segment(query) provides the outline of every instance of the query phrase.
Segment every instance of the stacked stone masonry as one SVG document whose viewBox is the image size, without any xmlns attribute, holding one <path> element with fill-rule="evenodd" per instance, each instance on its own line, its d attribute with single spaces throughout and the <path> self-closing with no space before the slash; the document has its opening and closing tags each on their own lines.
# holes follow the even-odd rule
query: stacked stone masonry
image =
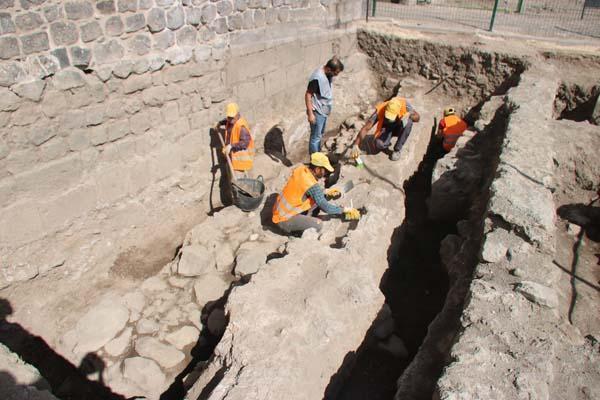
<svg viewBox="0 0 600 400">
<path fill-rule="evenodd" d="M 167 52 L 165 56 L 169 60 L 188 61 L 192 56 L 194 47 L 211 43 L 214 39 L 232 34 L 243 35 L 247 31 L 268 27 L 297 25 L 304 26 L 331 26 L 349 22 L 360 15 L 360 2 L 301 0 L 103 0 L 96 1 L 86 0 L 59 1 L 45 0 L 3 0 L 0 4 L 0 60 L 11 60 L 0 65 L 0 86 L 10 86 L 29 77 L 43 78 L 61 69 L 73 66 L 84 70 L 95 69 L 102 65 L 119 62 L 125 59 L 151 58 L 158 52 Z"/>
<path fill-rule="evenodd" d="M 316 31 L 311 34 L 307 30 L 301 40 L 293 38 L 262 41 L 249 46 L 227 41 L 194 47 L 180 64 L 156 54 L 152 59 L 122 60 L 115 64 L 103 66 L 88 74 L 76 68 L 68 67 L 43 80 L 31 80 L 0 88 L 0 225 L 11 228 L 0 231 L 1 276 L 0 287 L 35 276 L 60 263 L 45 259 L 32 243 L 48 240 L 91 212 L 105 209 L 128 199 L 138 199 L 142 191 L 194 163 L 200 163 L 206 171 L 210 170 L 209 128 L 221 117 L 225 101 L 236 100 L 250 122 L 275 120 L 292 107 L 301 110 L 303 85 L 309 73 L 333 54 L 348 55 L 356 40 L 346 32 Z M 56 237 L 55 242 L 59 254 L 61 243 Z M 262 143 L 261 133 L 257 133 L 257 143 Z M 70 10 L 71 15 L 88 15 Z"/>
</svg>

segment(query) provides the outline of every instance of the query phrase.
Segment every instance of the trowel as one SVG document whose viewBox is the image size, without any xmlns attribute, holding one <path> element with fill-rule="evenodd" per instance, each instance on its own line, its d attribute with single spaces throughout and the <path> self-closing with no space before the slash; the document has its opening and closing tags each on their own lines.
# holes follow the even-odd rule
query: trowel
<svg viewBox="0 0 600 400">
<path fill-rule="evenodd" d="M 342 185 L 335 185 L 330 188 L 333 189 L 337 189 L 339 190 L 341 194 L 339 197 L 333 199 L 338 199 L 340 198 L 354 188 L 354 185 L 352 180 L 348 180 Z"/>
</svg>

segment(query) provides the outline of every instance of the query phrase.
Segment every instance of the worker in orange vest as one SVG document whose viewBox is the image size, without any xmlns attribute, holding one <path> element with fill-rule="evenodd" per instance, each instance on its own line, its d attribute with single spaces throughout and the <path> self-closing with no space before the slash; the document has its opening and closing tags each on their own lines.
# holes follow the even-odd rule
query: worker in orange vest
<svg viewBox="0 0 600 400">
<path fill-rule="evenodd" d="M 277 226 L 287 233 L 300 232 L 310 228 L 320 231 L 322 227 L 322 221 L 314 216 L 308 215 L 311 210 L 318 211 L 317 207 L 330 215 L 344 215 L 346 220 L 359 220 L 360 212 L 354 208 L 343 208 L 330 203 L 326 200 L 339 196 L 340 192 L 336 189 L 329 189 L 325 192 L 318 183 L 318 180 L 324 177 L 327 171 L 333 172 L 333 168 L 327 156 L 321 152 L 313 152 L 311 156 L 310 164 L 297 166 L 293 171 L 282 191 L 278 196 L 273 207 L 272 220 Z"/>
<path fill-rule="evenodd" d="M 439 123 L 436 137 L 442 139 L 442 148 L 446 153 L 452 150 L 459 138 L 467 128 L 467 124 L 462 119 L 456 115 L 455 109 L 451 107 L 446 107 L 443 112 L 444 116 Z"/>
<path fill-rule="evenodd" d="M 390 146 L 393 135 L 398 138 L 394 146 L 393 152 L 391 155 L 391 160 L 395 161 L 400 158 L 400 151 L 409 136 L 412 129 L 413 122 L 419 122 L 420 118 L 419 114 L 405 98 L 399 97 L 394 97 L 388 101 L 380 103 L 376 106 L 376 110 L 361 129 L 358 134 L 353 147 L 351 155 L 355 159 L 359 157 L 361 144 L 366 135 L 376 123 L 376 130 L 374 136 L 374 140 L 364 145 L 371 154 L 386 149 Z"/>
<path fill-rule="evenodd" d="M 226 119 L 220 123 L 225 125 L 225 146 L 222 150 L 223 154 L 231 157 L 232 165 L 234 170 L 246 173 L 252 168 L 255 152 L 254 140 L 250 132 L 250 129 L 246 119 L 240 116 L 238 104 L 234 103 L 230 103 L 226 105 Z"/>
</svg>

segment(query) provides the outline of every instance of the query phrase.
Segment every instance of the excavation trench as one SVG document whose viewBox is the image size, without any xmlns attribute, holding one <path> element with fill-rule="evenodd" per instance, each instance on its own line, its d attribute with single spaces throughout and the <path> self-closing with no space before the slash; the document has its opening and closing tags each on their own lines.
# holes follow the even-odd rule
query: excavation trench
<svg viewBox="0 0 600 400">
<path fill-rule="evenodd" d="M 482 235 L 484 212 L 489 196 L 488 190 L 496 170 L 501 145 L 509 118 L 509 109 L 502 103 L 484 130 L 470 139 L 457 153 L 454 168 L 436 177 L 434 171 L 437 162 L 443 162 L 436 139 L 432 137 L 427 151 L 416 173 L 404 184 L 406 216 L 402 225 L 395 230 L 388 253 L 389 267 L 381 281 L 380 289 L 385 296 L 386 302 L 358 350 L 348 354 L 338 372 L 332 379 L 325 393 L 324 399 L 390 399 L 394 398 L 431 399 L 435 384 L 448 360 L 451 338 L 457 333 L 463 300 L 469 286 L 473 269 L 477 264 Z M 428 205 L 439 204 L 440 188 L 451 181 L 462 183 L 458 177 L 472 174 L 473 169 L 481 171 L 470 178 L 469 193 L 461 193 L 466 198 L 459 204 L 464 212 L 453 212 L 449 218 L 437 219 L 440 215 L 428 210 Z M 480 103 L 472 113 L 477 118 L 481 108 Z M 409 374 L 403 376 L 408 367 Z"/>
</svg>

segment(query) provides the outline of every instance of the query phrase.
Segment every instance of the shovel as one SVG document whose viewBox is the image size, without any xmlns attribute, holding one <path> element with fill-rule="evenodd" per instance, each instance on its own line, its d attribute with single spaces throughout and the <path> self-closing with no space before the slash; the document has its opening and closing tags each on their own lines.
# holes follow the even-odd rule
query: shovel
<svg viewBox="0 0 600 400">
<path fill-rule="evenodd" d="M 231 183 L 238 191 L 247 196 L 253 198 L 257 197 L 256 194 L 250 192 L 239 185 L 229 155 L 225 155 L 227 162 L 231 175 Z M 225 147 L 224 139 L 220 131 L 217 126 L 216 131 L 217 135 L 223 148 Z"/>
</svg>

